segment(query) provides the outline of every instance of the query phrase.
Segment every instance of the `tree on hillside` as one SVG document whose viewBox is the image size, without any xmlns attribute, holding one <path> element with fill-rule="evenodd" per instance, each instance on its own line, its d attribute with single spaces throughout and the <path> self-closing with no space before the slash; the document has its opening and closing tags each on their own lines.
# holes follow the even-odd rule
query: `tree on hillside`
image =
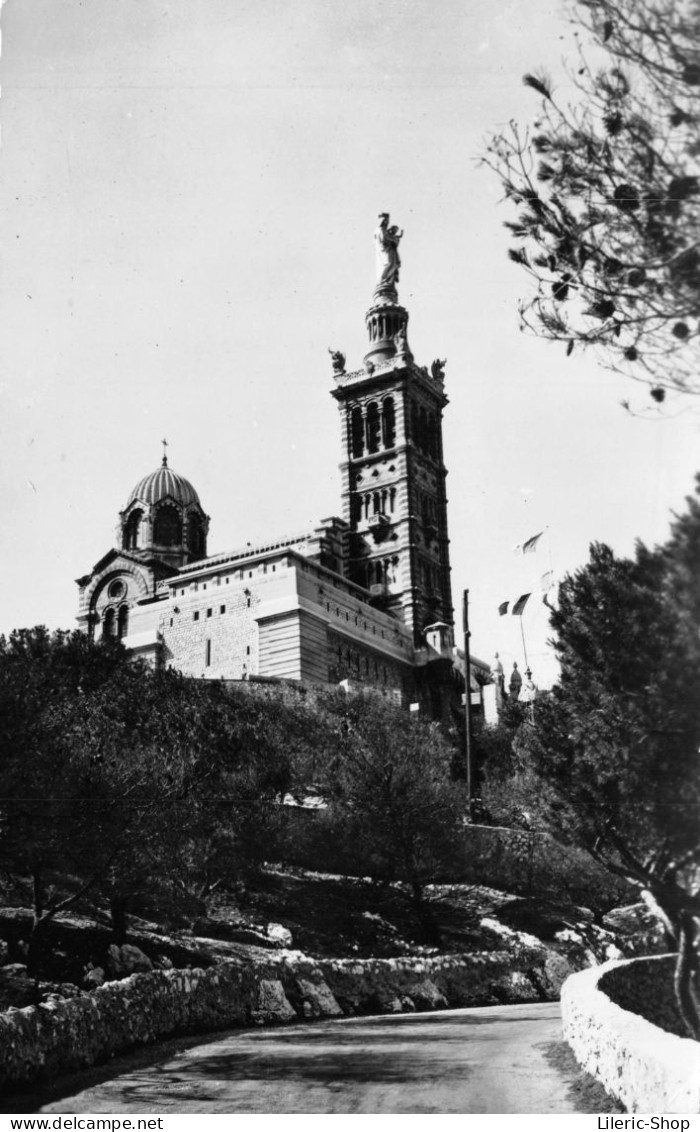
<svg viewBox="0 0 700 1132">
<path fill-rule="evenodd" d="M 516 774 L 518 762 L 514 749 L 515 736 L 529 714 L 529 705 L 505 697 L 496 724 L 485 724 L 482 719 L 475 727 L 472 742 L 476 769 L 477 789 L 479 801 L 479 822 L 518 828 L 529 828 L 530 822 L 527 807 L 527 799 L 520 796 Z"/>
<path fill-rule="evenodd" d="M 678 945 L 676 984 L 678 1004 L 689 1033 L 700 1038 L 700 1012 L 692 978 L 697 967 L 696 932 L 700 906 L 699 877 L 700 859 L 700 636 L 700 498 L 695 497 L 685 515 L 675 521 L 669 543 L 653 552 L 639 545 L 634 559 L 618 559 L 606 545 L 593 545 L 588 564 L 561 583 L 558 609 L 550 616 L 562 675 L 551 696 L 536 702 L 534 724 L 524 723 L 515 740 L 519 763 L 518 785 L 533 810 L 559 838 L 580 845 L 613 872 L 637 884 Z"/>
<path fill-rule="evenodd" d="M 298 705 L 291 706 L 276 698 L 259 700 L 245 688 L 210 688 L 210 699 L 197 787 L 193 795 L 197 810 L 181 844 L 181 853 L 187 864 L 187 884 L 198 899 L 206 901 L 218 889 L 243 885 L 265 858 L 282 799 L 293 786 L 293 766 L 297 751 L 307 748 L 313 728 L 313 716 Z"/>
<path fill-rule="evenodd" d="M 67 712 L 63 740 L 72 752 L 74 766 L 80 768 L 83 798 L 89 803 L 85 817 L 80 819 L 87 840 L 94 844 L 91 869 L 100 875 L 95 888 L 109 898 L 115 930 L 122 936 L 126 929 L 126 916 L 136 900 L 158 906 L 159 899 L 181 908 L 206 899 L 218 886 L 240 882 L 263 857 L 270 809 L 290 785 L 290 749 L 295 733 L 294 713 L 279 702 L 262 702 L 215 682 L 191 680 L 171 671 L 144 674 L 133 667 Z"/>
<path fill-rule="evenodd" d="M 71 835 L 77 834 L 85 855 L 81 865 L 74 866 L 77 877 L 91 878 L 91 891 L 108 901 L 116 936 L 125 937 L 128 911 L 135 898 L 161 895 L 178 879 L 181 869 L 181 845 L 194 821 L 197 790 L 202 773 L 204 747 L 215 746 L 210 707 L 203 689 L 171 672 L 155 673 L 139 665 L 130 665 L 113 675 L 111 680 L 76 703 L 66 701 L 56 713 L 60 734 L 59 745 L 78 787 L 80 803 L 72 817 Z"/>
<path fill-rule="evenodd" d="M 535 286 L 520 306 L 521 326 L 565 345 L 567 355 L 577 346 L 597 346 L 605 365 L 647 383 L 656 402 L 663 401 L 666 389 L 697 394 L 700 356 L 700 141 L 700 10 L 695 0 L 574 0 L 574 22 L 587 33 L 591 46 L 580 51 L 572 77 L 577 89 L 571 99 L 560 98 L 551 79 L 539 71 L 525 76 L 524 82 L 541 100 L 534 120 L 527 126 L 513 122 L 489 143 L 484 161 L 497 173 L 506 196 L 518 210 L 517 218 L 505 222 L 515 241 L 508 255 L 529 274 Z"/>
<path fill-rule="evenodd" d="M 35 925 L 76 902 L 84 886 L 82 879 L 69 894 L 47 893 L 47 878 L 57 870 L 82 873 L 79 865 L 84 847 L 75 824 L 79 788 L 70 756 L 61 741 L 61 731 L 57 713 L 103 685 L 128 664 L 126 651 L 114 640 L 97 647 L 79 632 L 51 632 L 42 626 L 0 637 L 0 746 L 3 753 L 0 765 L 0 861 L 5 870 L 14 876 L 31 878 Z"/>
<path fill-rule="evenodd" d="M 373 696 L 346 698 L 339 697 L 329 706 L 336 721 L 335 736 L 316 772 L 318 785 L 347 840 L 352 842 L 367 874 L 383 880 L 400 880 L 409 883 L 418 913 L 429 930 L 433 928 L 423 897 L 425 885 L 453 872 L 460 847 L 466 804 L 461 784 L 454 782 L 451 775 L 453 752 L 436 724 L 425 723 Z"/>
<path fill-rule="evenodd" d="M 289 746 L 294 730 L 282 705 L 261 704 L 236 697 L 220 684 L 186 680 L 174 672 L 156 673 L 131 659 L 118 642 L 91 643 L 83 633 L 50 632 L 41 626 L 0 639 L 0 865 L 15 884 L 31 883 L 33 912 L 28 961 L 32 974 L 37 970 L 47 923 L 56 915 L 89 898 L 108 900 L 116 934 L 124 936 L 128 908 L 139 898 L 158 901 L 170 892 L 181 899 L 236 875 L 263 849 L 265 808 L 289 785 Z"/>
</svg>

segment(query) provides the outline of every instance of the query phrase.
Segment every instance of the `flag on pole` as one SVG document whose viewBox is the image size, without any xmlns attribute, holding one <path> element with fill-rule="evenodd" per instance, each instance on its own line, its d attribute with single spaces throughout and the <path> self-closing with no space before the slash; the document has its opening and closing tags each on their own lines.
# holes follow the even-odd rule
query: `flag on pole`
<svg viewBox="0 0 700 1132">
<path fill-rule="evenodd" d="M 512 615 L 516 615 L 521 616 L 526 605 L 531 595 L 529 592 L 520 596 L 518 600 L 514 604 L 512 610 Z"/>
<path fill-rule="evenodd" d="M 532 537 L 522 544 L 522 553 L 525 554 L 534 552 L 537 548 L 537 544 L 544 533 L 543 531 Z"/>
<path fill-rule="evenodd" d="M 532 553 L 537 549 L 537 545 L 544 532 L 544 531 L 541 532 L 522 543 L 516 544 L 513 552 L 525 554 Z"/>
<path fill-rule="evenodd" d="M 552 570 L 550 570 L 541 575 L 541 589 L 543 594 L 547 594 L 554 587 L 554 575 Z"/>
<path fill-rule="evenodd" d="M 498 607 L 498 611 L 500 616 L 507 614 L 510 602 L 508 601 L 501 603 Z"/>
</svg>

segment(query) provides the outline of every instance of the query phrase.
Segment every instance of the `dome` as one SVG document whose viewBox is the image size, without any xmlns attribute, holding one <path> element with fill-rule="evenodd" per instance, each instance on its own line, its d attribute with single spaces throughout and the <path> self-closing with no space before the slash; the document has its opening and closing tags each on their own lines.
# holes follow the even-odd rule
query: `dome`
<svg viewBox="0 0 700 1132">
<path fill-rule="evenodd" d="M 183 506 L 200 503 L 198 495 L 196 491 L 189 481 L 168 467 L 166 457 L 159 468 L 139 481 L 130 494 L 126 505 L 127 509 L 133 501 L 138 500 L 152 506 L 167 497 L 171 497 L 175 502 Z"/>
</svg>

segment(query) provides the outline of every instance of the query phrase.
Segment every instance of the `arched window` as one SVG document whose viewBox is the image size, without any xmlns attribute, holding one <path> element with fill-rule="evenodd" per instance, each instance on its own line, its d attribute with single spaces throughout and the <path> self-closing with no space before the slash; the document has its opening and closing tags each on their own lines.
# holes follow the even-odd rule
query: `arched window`
<svg viewBox="0 0 700 1132">
<path fill-rule="evenodd" d="M 143 512 L 137 509 L 131 513 L 127 520 L 123 530 L 123 549 L 136 549 L 138 546 L 138 535 Z"/>
<path fill-rule="evenodd" d="M 364 452 L 364 423 L 362 414 L 362 410 L 359 406 L 355 406 L 352 411 L 351 416 L 351 452 L 354 459 L 362 456 Z"/>
<path fill-rule="evenodd" d="M 193 559 L 200 558 L 204 555 L 205 547 L 205 541 L 203 525 L 200 516 L 196 514 L 191 514 L 188 523 L 188 547 L 190 554 Z"/>
<path fill-rule="evenodd" d="M 103 620 L 103 628 L 102 635 L 104 638 L 115 637 L 116 624 L 115 610 L 112 608 L 108 608 L 105 612 Z"/>
<path fill-rule="evenodd" d="M 367 449 L 370 454 L 375 453 L 379 450 L 380 442 L 380 424 L 379 409 L 376 402 L 370 402 L 367 407 L 366 423 Z"/>
<path fill-rule="evenodd" d="M 396 430 L 395 425 L 395 414 L 394 401 L 392 397 L 387 397 L 384 401 L 382 407 L 382 433 L 383 443 L 385 448 L 390 448 L 394 447 L 395 443 Z"/>
<path fill-rule="evenodd" d="M 362 514 L 362 500 L 361 496 L 357 494 L 353 494 L 351 497 L 351 522 L 355 524 L 361 520 Z"/>
<path fill-rule="evenodd" d="M 380 492 L 375 492 L 373 496 L 373 513 L 378 515 L 381 511 L 381 497 Z"/>
<path fill-rule="evenodd" d="M 180 517 L 175 507 L 165 504 L 158 509 L 154 525 L 154 543 L 161 546 L 180 546 L 182 534 Z"/>
<path fill-rule="evenodd" d="M 118 609 L 117 626 L 117 635 L 119 640 L 123 640 L 128 634 L 128 625 L 129 613 L 128 606 L 123 605 Z"/>
</svg>

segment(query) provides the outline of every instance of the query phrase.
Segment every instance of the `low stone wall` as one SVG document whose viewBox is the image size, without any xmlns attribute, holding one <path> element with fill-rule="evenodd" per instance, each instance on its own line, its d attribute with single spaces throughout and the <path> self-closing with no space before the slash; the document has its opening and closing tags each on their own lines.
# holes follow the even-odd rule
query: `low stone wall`
<svg viewBox="0 0 700 1132">
<path fill-rule="evenodd" d="M 652 957 L 645 957 L 643 961 L 621 964 L 604 973 L 599 982 L 599 989 L 619 1007 L 643 1018 L 662 1030 L 681 1038 L 688 1036 L 677 1006 L 674 992 L 675 954 Z"/>
<path fill-rule="evenodd" d="M 54 998 L 37 1006 L 9 1010 L 0 1015 L 0 1086 L 26 1085 L 98 1063 L 118 1053 L 174 1035 L 199 1033 L 242 1026 L 359 1014 L 415 1011 L 513 1001 L 536 1001 L 543 996 L 529 976 L 530 965 L 543 962 L 540 954 L 524 954 L 519 963 L 507 952 L 411 959 L 314 961 L 297 952 L 280 952 L 273 956 L 248 961 L 230 960 L 208 969 L 153 971 L 102 985 L 93 992 L 69 999 Z"/>
<path fill-rule="evenodd" d="M 673 957 L 662 956 L 621 962 L 615 961 L 572 975 L 563 985 L 561 995 L 564 1036 L 580 1064 L 632 1113 L 700 1113 L 700 1045 L 696 1042 L 665 1031 L 638 1014 L 625 1009 L 610 997 L 616 987 L 624 988 L 624 1001 L 628 1004 L 645 996 L 655 1000 L 663 995 Z M 631 989 L 639 974 L 639 992 L 634 997 Z"/>
</svg>

